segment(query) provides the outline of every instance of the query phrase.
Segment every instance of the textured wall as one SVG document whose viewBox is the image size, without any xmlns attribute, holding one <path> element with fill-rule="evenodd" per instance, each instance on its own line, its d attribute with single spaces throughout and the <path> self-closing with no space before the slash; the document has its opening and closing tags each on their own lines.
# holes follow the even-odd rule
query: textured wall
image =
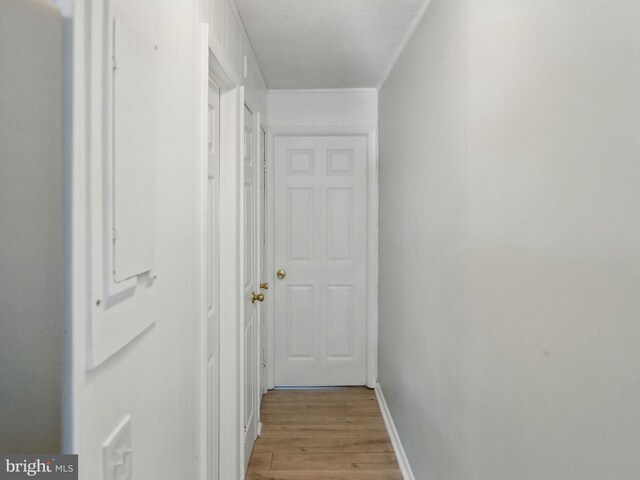
<svg viewBox="0 0 640 480">
<path fill-rule="evenodd" d="M 380 93 L 380 381 L 416 477 L 421 480 L 596 479 L 634 480 L 640 476 L 637 446 L 640 442 L 640 349 L 640 224 L 637 219 L 640 202 L 640 64 L 638 60 L 640 5 L 637 1 L 433 0 L 416 32 Z"/>
</svg>

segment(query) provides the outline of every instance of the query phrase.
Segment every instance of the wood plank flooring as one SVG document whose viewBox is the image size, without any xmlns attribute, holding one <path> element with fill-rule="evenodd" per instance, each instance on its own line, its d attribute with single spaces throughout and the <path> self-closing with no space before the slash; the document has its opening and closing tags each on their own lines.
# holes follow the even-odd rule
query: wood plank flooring
<svg viewBox="0 0 640 480">
<path fill-rule="evenodd" d="M 402 480 L 402 476 L 378 406 L 374 391 L 363 387 L 312 390 L 272 390 L 264 396 L 261 410 L 262 434 L 255 444 L 246 480 Z"/>
</svg>

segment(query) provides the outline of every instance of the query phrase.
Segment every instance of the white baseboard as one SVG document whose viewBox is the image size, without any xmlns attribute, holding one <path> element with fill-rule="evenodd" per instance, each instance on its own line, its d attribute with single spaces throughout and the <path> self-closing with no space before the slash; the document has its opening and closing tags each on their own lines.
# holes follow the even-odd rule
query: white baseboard
<svg viewBox="0 0 640 480">
<path fill-rule="evenodd" d="M 402 445 L 397 431 L 384 397 L 380 384 L 377 382 L 375 389 L 376 395 L 384 421 L 388 433 L 398 461 L 404 480 L 415 480 L 414 476 Z"/>
</svg>

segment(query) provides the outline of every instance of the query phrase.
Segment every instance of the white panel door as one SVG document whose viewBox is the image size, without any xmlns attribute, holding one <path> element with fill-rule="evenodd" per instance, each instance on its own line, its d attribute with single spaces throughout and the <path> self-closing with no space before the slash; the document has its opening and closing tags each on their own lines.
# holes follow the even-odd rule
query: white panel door
<svg viewBox="0 0 640 480">
<path fill-rule="evenodd" d="M 366 139 L 362 137 L 275 137 L 275 268 L 285 273 L 284 278 L 275 280 L 275 382 L 277 386 L 328 385 L 365 385 L 366 378 Z"/>
<path fill-rule="evenodd" d="M 207 283 L 207 462 L 208 480 L 219 480 L 219 307 L 219 180 L 220 158 L 220 123 L 219 90 L 211 81 L 209 85 L 208 116 L 208 148 L 207 191 L 207 253 L 206 257 Z"/>
<path fill-rule="evenodd" d="M 244 430 L 244 458 L 245 470 L 248 465 L 253 445 L 257 437 L 258 423 L 259 385 L 258 317 L 258 307 L 261 301 L 257 301 L 256 297 L 260 291 L 258 275 L 259 271 L 259 250 L 258 246 L 259 238 L 257 225 L 259 185 L 259 162 L 256 153 L 254 117 L 249 110 L 245 108 L 244 117 L 244 265 L 243 279 L 244 301 L 243 344 L 243 408 Z"/>
</svg>

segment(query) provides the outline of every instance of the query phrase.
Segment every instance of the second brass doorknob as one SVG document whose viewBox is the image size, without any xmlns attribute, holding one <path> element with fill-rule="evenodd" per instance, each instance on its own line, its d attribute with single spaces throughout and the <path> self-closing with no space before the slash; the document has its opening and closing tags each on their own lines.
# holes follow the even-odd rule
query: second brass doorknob
<svg viewBox="0 0 640 480">
<path fill-rule="evenodd" d="M 285 271 L 281 269 L 282 270 L 278 270 L 276 274 L 279 279 L 284 279 L 286 277 L 286 273 Z"/>
<path fill-rule="evenodd" d="M 265 298 L 263 293 L 256 294 L 254 291 L 252 294 L 252 303 L 255 303 L 256 301 L 263 302 Z"/>
</svg>

